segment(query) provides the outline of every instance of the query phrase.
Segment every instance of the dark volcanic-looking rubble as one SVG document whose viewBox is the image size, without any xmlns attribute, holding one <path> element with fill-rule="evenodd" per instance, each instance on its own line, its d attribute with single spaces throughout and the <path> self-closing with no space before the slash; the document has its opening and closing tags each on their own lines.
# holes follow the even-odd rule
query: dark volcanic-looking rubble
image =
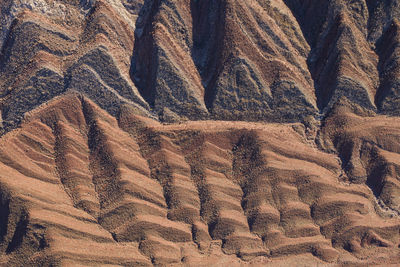
<svg viewBox="0 0 400 267">
<path fill-rule="evenodd" d="M 400 60 L 400 0 L 375 1 L 369 0 L 79 0 L 0 0 L 0 266 L 223 266 L 262 265 L 266 266 L 359 265 L 400 264 Z"/>
</svg>

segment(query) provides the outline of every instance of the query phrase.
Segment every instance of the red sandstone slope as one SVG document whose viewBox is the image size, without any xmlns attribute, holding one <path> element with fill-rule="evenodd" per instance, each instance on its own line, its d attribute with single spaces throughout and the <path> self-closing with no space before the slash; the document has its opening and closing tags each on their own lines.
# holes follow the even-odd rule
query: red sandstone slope
<svg viewBox="0 0 400 267">
<path fill-rule="evenodd" d="M 0 266 L 133 266 L 150 265 L 187 266 L 234 265 L 307 266 L 320 264 L 345 265 L 400 264 L 400 155 L 399 85 L 400 1 L 340 0 L 96 0 L 85 1 L 45 0 L 0 0 Z"/>
<path fill-rule="evenodd" d="M 117 121 L 89 100 L 73 94 L 56 99 L 29 114 L 22 127 L 7 134 L 1 139 L 0 160 L 1 210 L 5 215 L 1 220 L 2 262 L 9 265 L 80 265 L 115 264 L 119 265 L 184 264 L 194 265 L 203 264 L 288 262 L 298 254 L 303 263 L 333 262 L 340 263 L 394 263 L 398 261 L 399 229 L 398 204 L 390 199 L 398 199 L 397 182 L 388 176 L 381 176 L 386 185 L 378 197 L 385 203 L 380 205 L 372 190 L 364 183 L 347 183 L 337 156 L 322 152 L 311 145 L 303 128 L 296 124 L 270 124 L 238 122 L 192 122 L 176 125 L 165 125 L 136 115 L 126 106 Z M 387 147 L 377 148 L 385 164 L 393 166 L 391 175 L 397 175 L 398 153 L 390 143 L 393 137 L 386 137 Z M 390 204 L 388 211 L 383 208 L 385 204 Z M 314 259 L 305 257 L 313 255 Z"/>
</svg>

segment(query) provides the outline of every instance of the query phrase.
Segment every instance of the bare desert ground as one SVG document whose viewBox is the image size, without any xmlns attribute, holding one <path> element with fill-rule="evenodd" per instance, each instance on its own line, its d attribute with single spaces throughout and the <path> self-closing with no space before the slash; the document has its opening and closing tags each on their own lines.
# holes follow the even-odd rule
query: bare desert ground
<svg viewBox="0 0 400 267">
<path fill-rule="evenodd" d="M 375 1 L 365 0 L 76 0 L 0 0 L 0 266 L 381 266 L 396 266 L 400 263 L 400 0 Z"/>
</svg>

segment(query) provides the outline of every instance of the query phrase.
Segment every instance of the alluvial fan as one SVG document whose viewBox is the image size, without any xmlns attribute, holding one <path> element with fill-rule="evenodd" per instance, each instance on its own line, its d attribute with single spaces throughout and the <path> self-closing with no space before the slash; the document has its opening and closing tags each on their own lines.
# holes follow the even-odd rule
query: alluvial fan
<svg viewBox="0 0 400 267">
<path fill-rule="evenodd" d="M 0 266 L 231 266 L 254 265 L 272 266 L 353 265 L 400 264 L 400 0 L 375 1 L 369 0 L 108 0 L 0 0 Z"/>
</svg>

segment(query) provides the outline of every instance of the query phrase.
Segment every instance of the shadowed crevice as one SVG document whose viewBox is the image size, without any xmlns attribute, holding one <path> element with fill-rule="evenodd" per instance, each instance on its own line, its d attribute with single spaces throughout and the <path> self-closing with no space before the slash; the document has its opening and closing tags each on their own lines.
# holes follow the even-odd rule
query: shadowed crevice
<svg viewBox="0 0 400 267">
<path fill-rule="evenodd" d="M 389 25 L 385 28 L 381 37 L 377 42 L 377 52 L 379 59 L 378 69 L 380 77 L 380 85 L 377 90 L 375 98 L 375 103 L 379 111 L 385 114 L 397 116 L 400 115 L 400 112 L 398 108 L 400 103 L 399 97 L 400 93 L 400 81 L 397 75 L 400 70 L 399 66 L 400 62 L 398 56 L 400 53 L 400 22 L 397 20 L 392 20 Z"/>
<path fill-rule="evenodd" d="M 4 193 L 0 191 L 0 242 L 1 244 L 4 240 L 8 230 L 8 226 L 10 213 L 10 199 Z"/>
<path fill-rule="evenodd" d="M 321 33 L 324 22 L 325 24 L 326 17 L 328 13 L 328 9 L 330 2 L 329 0 L 311 0 L 307 1 L 299 0 L 284 0 L 285 4 L 291 9 L 292 13 L 301 27 L 304 36 L 311 48 L 311 49 L 315 48 L 318 42 L 320 33 Z M 311 51 L 310 55 L 313 53 Z"/>
<path fill-rule="evenodd" d="M 200 216 L 201 220 L 207 227 L 207 231 L 204 232 L 196 226 L 192 226 L 193 240 L 199 247 L 201 247 L 212 239 L 210 235 L 215 227 L 215 223 L 216 219 L 214 218 L 218 212 L 215 206 L 212 202 L 212 197 L 206 182 L 206 167 L 204 163 L 205 159 L 204 160 L 203 152 L 205 141 L 205 135 L 198 131 L 184 131 L 178 133 L 178 140 L 184 154 L 185 161 L 190 165 L 190 177 L 194 184 L 195 184 L 200 202 Z"/>
<path fill-rule="evenodd" d="M 22 245 L 24 237 L 26 236 L 27 228 L 29 221 L 27 212 L 23 210 L 16 225 L 15 231 L 13 236 L 6 250 L 7 255 L 8 254 L 14 251 L 20 247 Z"/>
<path fill-rule="evenodd" d="M 285 3 L 289 8 L 296 19 L 302 31 L 303 35 L 311 49 L 307 58 L 307 63 L 308 69 L 314 82 L 314 89 L 317 101 L 318 110 L 322 111 L 326 105 L 330 96 L 327 97 L 324 91 L 326 87 L 326 83 L 322 86 L 319 73 L 324 69 L 317 66 L 321 64 L 320 60 L 326 61 L 328 58 L 328 54 L 321 56 L 318 55 L 318 47 L 322 45 L 320 44 L 321 40 L 320 35 L 322 33 L 324 24 L 326 21 L 329 9 L 329 1 L 325 0 L 312 0 L 308 1 L 294 0 L 284 0 Z M 335 43 L 331 39 L 327 41 L 329 42 Z"/>
<path fill-rule="evenodd" d="M 242 189 L 243 193 L 241 204 L 247 218 L 250 231 L 252 231 L 253 225 L 255 221 L 255 215 L 249 207 L 247 197 L 252 193 L 252 189 L 257 181 L 257 176 L 262 174 L 265 161 L 261 154 L 261 147 L 256 132 L 248 131 L 243 133 L 238 133 L 240 136 L 237 142 L 232 149 L 233 155 L 233 161 L 232 165 L 233 173 L 235 179 Z"/>
<path fill-rule="evenodd" d="M 89 168 L 93 175 L 93 182 L 95 190 L 98 195 L 100 204 L 100 209 L 103 209 L 117 201 L 122 197 L 122 185 L 120 181 L 120 174 L 118 170 L 117 162 L 115 162 L 114 156 L 108 147 L 106 137 L 103 131 L 99 126 L 93 108 L 84 99 L 82 102 L 84 116 L 88 126 L 88 145 L 90 152 L 89 161 L 90 159 Z"/>
<path fill-rule="evenodd" d="M 131 59 L 130 74 L 131 79 L 137 88 L 144 100 L 149 104 L 151 108 L 154 108 L 156 95 L 156 88 L 155 86 L 156 74 L 158 63 L 158 53 L 153 34 L 154 26 L 153 20 L 157 13 L 161 2 L 160 0 L 145 0 L 143 5 L 140 10 L 139 15 L 136 21 L 134 47 L 133 54 Z"/>
<path fill-rule="evenodd" d="M 195 65 L 200 74 L 205 91 L 204 96 L 204 101 L 206 106 L 209 111 L 212 111 L 212 107 L 216 93 L 216 84 L 219 76 L 223 68 L 226 55 L 225 56 L 224 48 L 226 40 L 226 12 L 227 4 L 225 0 L 207 0 L 205 1 L 191 0 L 190 4 L 192 19 L 192 24 L 193 46 L 191 51 L 191 55 Z"/>
</svg>

